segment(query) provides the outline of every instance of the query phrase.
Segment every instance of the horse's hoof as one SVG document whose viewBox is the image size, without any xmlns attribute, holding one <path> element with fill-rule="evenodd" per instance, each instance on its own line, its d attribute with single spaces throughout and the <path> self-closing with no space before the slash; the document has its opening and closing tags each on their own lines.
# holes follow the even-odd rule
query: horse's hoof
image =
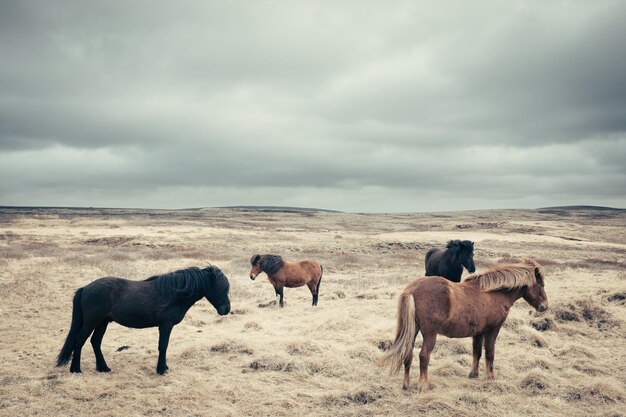
<svg viewBox="0 0 626 417">
<path fill-rule="evenodd" d="M 478 378 L 479 374 L 477 372 L 473 372 L 473 371 L 469 373 L 469 378 L 472 379 Z"/>
<path fill-rule="evenodd" d="M 96 372 L 102 372 L 104 373 L 111 372 L 111 367 L 110 369 L 107 365 L 107 367 L 99 368 L 95 369 L 98 371 Z"/>
<path fill-rule="evenodd" d="M 82 372 L 80 368 L 70 368 L 70 373 L 82 373 Z"/>
</svg>

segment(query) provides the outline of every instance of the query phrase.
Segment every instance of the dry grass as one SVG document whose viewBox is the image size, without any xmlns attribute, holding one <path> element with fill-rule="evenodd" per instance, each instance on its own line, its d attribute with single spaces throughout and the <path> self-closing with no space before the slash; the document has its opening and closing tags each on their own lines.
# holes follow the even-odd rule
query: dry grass
<svg viewBox="0 0 626 417">
<path fill-rule="evenodd" d="M 625 415 L 626 385 L 626 306 L 624 213 L 503 211 L 393 215 L 310 213 L 258 213 L 229 210 L 169 211 L 93 210 L 0 210 L 0 335 L 0 416 L 65 415 L 129 416 L 352 415 L 539 415 L 548 416 Z M 471 340 L 439 338 L 431 360 L 431 393 L 419 394 L 415 385 L 419 371 L 414 361 L 412 390 L 401 391 L 401 376 L 390 376 L 373 365 L 393 338 L 396 296 L 408 282 L 422 274 L 425 250 L 453 238 L 476 241 L 476 263 L 479 268 L 529 257 L 537 259 L 546 267 L 546 288 L 552 307 L 544 314 L 538 314 L 521 299 L 513 308 L 496 344 L 495 381 L 467 379 L 471 362 Z M 155 373 L 158 333 L 156 329 L 134 330 L 110 324 L 102 349 L 113 372 L 98 375 L 89 343 L 83 351 L 83 375 L 52 367 L 70 323 L 72 291 L 98 277 L 109 275 L 138 279 L 189 266 L 201 266 L 210 262 L 219 266 L 230 279 L 233 314 L 219 318 L 205 299 L 193 307 L 173 332 L 168 357 L 170 372 L 162 378 Z M 307 288 L 285 289 L 286 307 L 280 311 L 275 305 L 273 289 L 262 276 L 254 282 L 247 279 L 251 254 L 276 252 L 288 259 L 317 258 L 326 268 L 318 308 L 311 307 Z"/>
</svg>

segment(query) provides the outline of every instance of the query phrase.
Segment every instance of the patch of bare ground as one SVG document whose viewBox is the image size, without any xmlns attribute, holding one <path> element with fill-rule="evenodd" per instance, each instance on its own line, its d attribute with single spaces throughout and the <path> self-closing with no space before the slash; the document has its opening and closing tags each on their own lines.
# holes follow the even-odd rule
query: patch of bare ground
<svg viewBox="0 0 626 417">
<path fill-rule="evenodd" d="M 565 210 L 517 210 L 399 214 L 308 213 L 218 209 L 182 210 L 0 209 L 0 358 L 0 415 L 15 416 L 83 415 L 214 416 L 386 416 L 409 415 L 448 416 L 553 416 L 626 415 L 626 355 L 624 266 L 626 213 Z M 475 241 L 475 262 L 479 270 L 532 257 L 544 265 L 550 308 L 540 315 L 521 299 L 513 307 L 496 343 L 495 382 L 484 379 L 484 353 L 478 379 L 470 379 L 472 340 L 439 337 L 430 362 L 431 392 L 418 391 L 420 335 L 416 342 L 411 385 L 406 392 L 401 389 L 402 377 L 373 366 L 377 358 L 390 347 L 395 333 L 396 298 L 407 283 L 424 274 L 424 255 L 431 246 L 443 247 L 450 238 Z M 230 280 L 232 314 L 219 318 L 207 300 L 200 300 L 173 331 L 168 352 L 169 373 L 157 376 L 158 329 L 130 329 L 110 323 L 101 348 L 112 371 L 105 374 L 95 372 L 95 358 L 88 342 L 83 349 L 83 374 L 77 375 L 53 366 L 70 324 L 72 292 L 101 276 L 120 276 L 138 280 L 169 271 L 212 263 L 218 266 Z M 250 257 L 256 253 L 278 253 L 290 260 L 314 258 L 325 266 L 318 307 L 312 307 L 308 288 L 285 288 L 286 307 L 277 308 L 273 288 L 262 274 L 254 282 L 248 278 Z"/>
</svg>

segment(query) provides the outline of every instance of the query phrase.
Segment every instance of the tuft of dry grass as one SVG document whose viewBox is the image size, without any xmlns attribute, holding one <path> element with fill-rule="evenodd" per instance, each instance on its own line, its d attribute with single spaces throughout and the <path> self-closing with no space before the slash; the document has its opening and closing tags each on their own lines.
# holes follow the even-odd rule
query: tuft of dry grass
<svg viewBox="0 0 626 417">
<path fill-rule="evenodd" d="M 547 317 L 535 321 L 531 323 L 532 327 L 539 331 L 543 332 L 546 331 L 553 330 L 555 329 L 555 325 L 553 320 Z"/>
<path fill-rule="evenodd" d="M 543 393 L 549 387 L 548 378 L 541 373 L 537 372 L 532 372 L 525 376 L 520 383 L 520 387 L 530 395 L 535 395 Z"/>
<path fill-rule="evenodd" d="M 614 303 L 618 305 L 622 306 L 626 304 L 626 291 L 620 291 L 622 292 L 617 292 L 612 294 L 605 297 L 605 300 L 609 303 Z"/>
<path fill-rule="evenodd" d="M 581 321 L 585 322 L 589 325 L 603 331 L 609 331 L 613 329 L 621 327 L 621 321 L 614 318 L 612 314 L 596 302 L 590 299 L 581 299 L 574 302 L 555 307 L 553 313 L 556 320 L 562 322 L 577 322 Z"/>
<path fill-rule="evenodd" d="M 243 343 L 241 342 L 230 339 L 228 339 L 221 342 L 210 347 L 210 352 L 223 353 L 233 353 L 247 355 L 253 355 L 253 350 Z"/>
<path fill-rule="evenodd" d="M 255 371 L 264 372 L 293 372 L 303 370 L 302 363 L 290 360 L 289 358 L 283 355 L 274 354 L 272 355 L 266 355 L 255 358 L 248 364 L 248 368 Z"/>
</svg>

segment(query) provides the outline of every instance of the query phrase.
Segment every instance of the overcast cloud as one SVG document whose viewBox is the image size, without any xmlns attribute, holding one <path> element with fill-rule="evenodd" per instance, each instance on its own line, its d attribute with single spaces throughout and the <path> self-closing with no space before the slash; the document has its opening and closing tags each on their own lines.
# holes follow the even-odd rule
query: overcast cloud
<svg viewBox="0 0 626 417">
<path fill-rule="evenodd" d="M 626 206 L 626 1 L 504 1 L 444 2 L 301 2 L 291 1 L 103 2 L 30 1 L 0 2 L 0 205 L 25 205 L 176 208 L 233 205 L 283 205 L 316 207 L 352 211 L 406 211 L 533 207 L 575 204 Z"/>
</svg>

